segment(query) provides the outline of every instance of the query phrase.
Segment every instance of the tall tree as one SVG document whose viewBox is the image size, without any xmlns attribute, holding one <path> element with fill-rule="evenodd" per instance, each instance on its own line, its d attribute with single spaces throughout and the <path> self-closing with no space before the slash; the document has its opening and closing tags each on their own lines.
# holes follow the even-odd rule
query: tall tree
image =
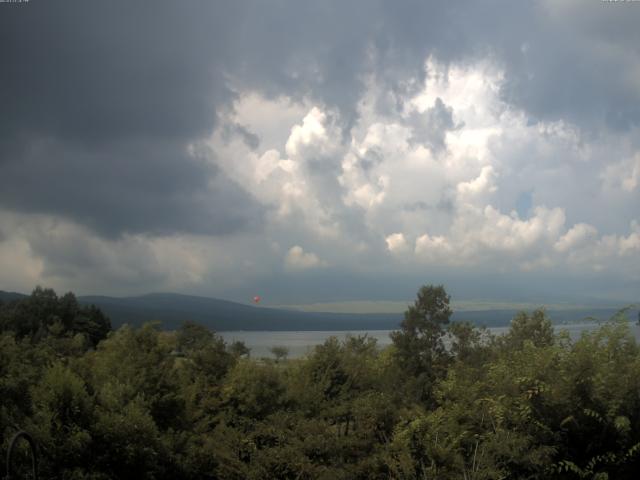
<svg viewBox="0 0 640 480">
<path fill-rule="evenodd" d="M 396 358 L 404 372 L 415 380 L 416 393 L 421 400 L 428 400 L 431 396 L 432 386 L 436 379 L 445 375 L 448 356 L 443 340 L 445 333 L 444 327 L 448 324 L 452 313 L 450 306 L 450 298 L 442 285 L 437 286 L 429 285 L 421 287 L 418 293 L 414 305 L 410 306 L 404 315 L 400 330 L 391 333 L 391 338 L 395 347 Z"/>
</svg>

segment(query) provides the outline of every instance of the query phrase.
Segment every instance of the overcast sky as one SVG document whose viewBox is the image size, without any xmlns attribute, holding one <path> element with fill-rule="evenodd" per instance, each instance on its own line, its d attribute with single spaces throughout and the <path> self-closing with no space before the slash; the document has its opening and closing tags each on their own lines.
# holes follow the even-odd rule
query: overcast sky
<svg viewBox="0 0 640 480">
<path fill-rule="evenodd" d="M 267 304 L 408 299 L 423 283 L 444 283 L 454 298 L 555 302 L 559 301 L 640 300 L 640 3 L 591 0 L 495 1 L 227 1 L 108 2 L 31 0 L 26 3 L 0 3 L 0 289 L 28 292 L 37 284 L 63 291 L 125 295 L 167 290 L 244 301 L 259 293 Z"/>
</svg>

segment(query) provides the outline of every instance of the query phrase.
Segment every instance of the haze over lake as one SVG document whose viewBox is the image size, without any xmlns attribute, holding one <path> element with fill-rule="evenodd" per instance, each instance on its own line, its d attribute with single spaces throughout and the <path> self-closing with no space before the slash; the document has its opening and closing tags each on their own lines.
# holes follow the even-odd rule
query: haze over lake
<svg viewBox="0 0 640 480">
<path fill-rule="evenodd" d="M 236 331 L 219 332 L 226 342 L 241 341 L 251 350 L 251 356 L 256 358 L 273 356 L 269 349 L 275 346 L 283 346 L 289 348 L 289 358 L 300 358 L 310 352 L 314 346 L 321 344 L 330 337 L 334 336 L 341 340 L 349 335 L 356 336 L 366 335 L 376 339 L 378 347 L 385 347 L 391 344 L 390 334 L 393 330 L 360 330 L 351 332 L 343 331 Z M 554 327 L 557 333 L 563 330 L 568 331 L 571 338 L 576 341 L 584 332 L 592 331 L 602 325 L 594 322 L 566 325 L 558 325 Z M 635 323 L 630 322 L 630 328 L 636 339 L 640 342 L 640 327 Z M 493 334 L 500 335 L 508 331 L 510 327 L 496 327 L 487 329 Z"/>
</svg>

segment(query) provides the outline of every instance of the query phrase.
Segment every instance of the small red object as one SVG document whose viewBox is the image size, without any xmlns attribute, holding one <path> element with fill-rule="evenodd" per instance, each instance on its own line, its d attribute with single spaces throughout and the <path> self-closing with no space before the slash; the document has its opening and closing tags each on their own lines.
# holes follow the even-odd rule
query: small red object
<svg viewBox="0 0 640 480">
<path fill-rule="evenodd" d="M 261 298 L 261 297 L 257 295 L 253 297 L 253 299 L 254 303 L 258 304 L 260 302 Z"/>
</svg>

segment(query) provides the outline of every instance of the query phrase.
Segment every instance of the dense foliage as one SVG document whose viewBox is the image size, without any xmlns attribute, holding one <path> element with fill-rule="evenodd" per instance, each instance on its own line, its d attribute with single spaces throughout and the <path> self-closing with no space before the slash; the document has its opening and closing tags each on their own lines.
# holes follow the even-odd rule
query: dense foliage
<svg viewBox="0 0 640 480">
<path fill-rule="evenodd" d="M 303 359 L 287 359 L 287 349 L 274 348 L 275 359 L 251 359 L 243 344 L 226 345 L 219 336 L 189 321 L 177 332 L 163 332 L 153 323 L 137 329 L 126 326 L 110 332 L 108 320 L 97 309 L 79 306 L 71 293 L 59 298 L 50 290 L 37 289 L 30 298 L 0 305 L 0 429 L 5 453 L 10 436 L 20 427 L 32 433 L 40 446 L 42 478 L 61 479 L 444 479 L 556 478 L 631 479 L 640 471 L 640 351 L 622 314 L 573 343 L 566 334 L 556 335 L 543 311 L 518 314 L 506 336 L 495 337 L 469 324 L 450 323 L 449 299 L 443 287 L 423 287 L 388 349 L 379 349 L 369 337 L 331 338 Z"/>
</svg>

